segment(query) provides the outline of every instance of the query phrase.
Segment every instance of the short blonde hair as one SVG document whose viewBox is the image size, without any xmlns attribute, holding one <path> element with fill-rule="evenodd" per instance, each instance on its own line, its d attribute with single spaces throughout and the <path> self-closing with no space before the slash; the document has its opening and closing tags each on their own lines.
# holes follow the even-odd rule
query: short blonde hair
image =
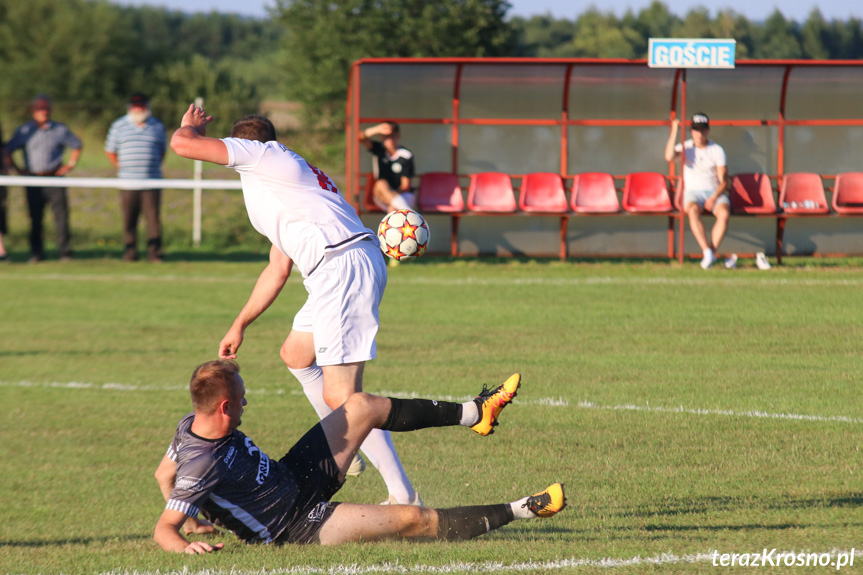
<svg viewBox="0 0 863 575">
<path fill-rule="evenodd" d="M 229 360 L 213 360 L 200 365 L 194 370 L 190 383 L 190 391 L 193 407 L 196 411 L 209 414 L 214 412 L 219 402 L 225 399 L 231 399 L 237 375 L 241 369 L 236 362 Z"/>
</svg>

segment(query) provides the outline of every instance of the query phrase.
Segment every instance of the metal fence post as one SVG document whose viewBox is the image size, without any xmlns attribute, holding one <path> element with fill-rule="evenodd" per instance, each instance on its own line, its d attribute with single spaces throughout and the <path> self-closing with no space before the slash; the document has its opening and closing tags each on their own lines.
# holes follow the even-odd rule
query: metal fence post
<svg viewBox="0 0 863 575">
<path fill-rule="evenodd" d="M 199 247 L 201 243 L 202 231 L 202 189 L 196 186 L 193 191 L 193 247 Z M 194 160 L 194 172 L 193 179 L 199 182 L 202 178 L 203 162 L 200 160 Z M 203 107 L 203 98 L 199 97 L 194 100 L 197 107 Z"/>
</svg>

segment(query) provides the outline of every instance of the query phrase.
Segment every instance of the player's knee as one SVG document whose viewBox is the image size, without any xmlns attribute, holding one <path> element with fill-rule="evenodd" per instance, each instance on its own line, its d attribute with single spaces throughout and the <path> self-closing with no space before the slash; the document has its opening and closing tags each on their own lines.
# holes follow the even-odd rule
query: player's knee
<svg viewBox="0 0 863 575">
<path fill-rule="evenodd" d="M 389 415 L 391 405 L 389 399 L 362 392 L 357 392 L 347 397 L 344 403 L 348 418 L 370 423 L 375 427 L 380 427 Z"/>
<path fill-rule="evenodd" d="M 286 342 L 280 349 L 280 356 L 282 360 L 289 369 L 304 369 L 312 365 L 315 359 L 314 355 L 299 353 L 298 352 L 295 346 L 291 345 Z"/>
<path fill-rule="evenodd" d="M 402 506 L 402 535 L 409 538 L 426 537 L 434 537 L 437 527 L 436 522 L 437 516 L 437 512 L 432 509 L 414 506 Z"/>
</svg>

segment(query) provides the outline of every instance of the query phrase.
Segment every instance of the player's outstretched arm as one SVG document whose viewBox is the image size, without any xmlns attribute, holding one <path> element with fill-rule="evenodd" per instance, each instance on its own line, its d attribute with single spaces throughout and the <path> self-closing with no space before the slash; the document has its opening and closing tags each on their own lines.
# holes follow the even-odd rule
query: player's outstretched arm
<svg viewBox="0 0 863 575">
<path fill-rule="evenodd" d="M 223 542 L 212 545 L 202 541 L 189 542 L 179 533 L 180 527 L 187 521 L 187 516 L 181 512 L 170 509 L 165 509 L 158 521 L 154 533 L 154 539 L 163 550 L 170 552 L 194 554 L 202 554 L 216 551 L 224 547 Z"/>
<path fill-rule="evenodd" d="M 281 291 L 290 275 L 293 263 L 291 259 L 273 245 L 270 251 L 270 262 L 260 275 L 249 299 L 233 323 L 230 329 L 219 344 L 219 357 L 223 359 L 236 359 L 238 350 L 243 341 L 245 329 L 273 303 Z"/>
<path fill-rule="evenodd" d="M 171 148 L 179 155 L 186 158 L 205 161 L 226 166 L 229 160 L 228 150 L 224 142 L 219 139 L 206 137 L 206 126 L 215 118 L 207 115 L 203 109 L 192 104 L 183 116 L 180 127 L 174 133 L 171 139 Z"/>
<path fill-rule="evenodd" d="M 165 454 L 154 475 L 164 499 L 167 502 L 174 487 L 176 479 L 176 463 Z M 197 534 L 213 533 L 217 531 L 213 525 L 208 521 L 194 517 L 188 517 L 182 528 L 187 535 L 192 533 Z"/>
</svg>

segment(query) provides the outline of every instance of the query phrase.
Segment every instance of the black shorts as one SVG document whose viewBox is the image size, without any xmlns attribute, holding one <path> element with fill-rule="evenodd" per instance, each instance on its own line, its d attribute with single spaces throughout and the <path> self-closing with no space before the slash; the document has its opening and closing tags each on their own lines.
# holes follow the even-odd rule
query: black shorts
<svg viewBox="0 0 863 575">
<path fill-rule="evenodd" d="M 298 544 L 306 544 L 311 542 L 314 536 L 330 516 L 338 504 L 328 502 L 343 485 L 339 478 L 340 471 L 333 457 L 320 422 L 305 434 L 279 462 L 285 466 L 296 476 L 298 487 L 296 502 L 290 513 L 288 527 L 273 541 L 277 544 L 293 543 Z"/>
</svg>

